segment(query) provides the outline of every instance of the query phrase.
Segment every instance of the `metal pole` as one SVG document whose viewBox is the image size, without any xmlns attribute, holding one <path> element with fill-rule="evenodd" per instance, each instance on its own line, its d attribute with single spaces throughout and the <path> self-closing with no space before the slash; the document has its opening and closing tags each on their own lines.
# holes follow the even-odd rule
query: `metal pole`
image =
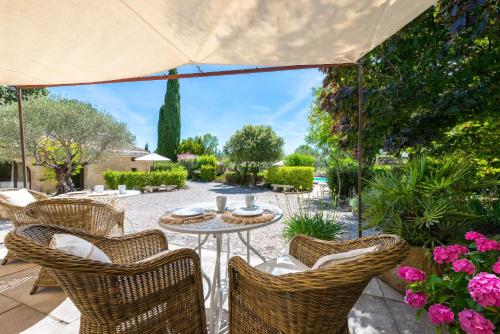
<svg viewBox="0 0 500 334">
<path fill-rule="evenodd" d="M 18 106 L 19 120 L 20 136 L 21 156 L 22 160 L 23 176 L 23 184 L 24 188 L 27 188 L 27 173 L 26 158 L 25 149 L 24 126 L 24 120 L 22 108 L 22 92 L 21 88 L 17 87 L 16 87 Z"/>
<path fill-rule="evenodd" d="M 359 65 L 358 84 L 359 89 L 358 96 L 359 94 L 358 111 L 358 141 L 357 145 L 358 151 L 358 183 L 357 187 L 358 197 L 358 237 L 362 238 L 362 141 L 363 119 L 363 79 L 364 75 L 363 70 L 363 62 L 361 59 L 358 64 Z"/>
</svg>

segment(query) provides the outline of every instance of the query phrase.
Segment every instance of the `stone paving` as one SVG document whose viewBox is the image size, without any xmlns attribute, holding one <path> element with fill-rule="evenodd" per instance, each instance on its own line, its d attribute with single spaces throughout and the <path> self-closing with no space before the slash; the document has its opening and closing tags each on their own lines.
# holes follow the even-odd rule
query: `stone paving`
<svg viewBox="0 0 500 334">
<path fill-rule="evenodd" d="M 34 295 L 28 295 L 38 270 L 38 266 L 17 260 L 13 260 L 0 268 L 0 332 L 4 334 L 17 333 L 78 333 L 79 323 L 79 312 L 61 290 L 56 288 L 42 288 Z M 420 321 L 415 321 L 415 311 L 403 303 L 403 296 L 378 279 L 373 279 L 369 284 L 349 315 L 349 327 L 352 334 L 419 334 L 434 333 L 433 329 L 426 316 Z M 228 195 L 229 200 L 240 200 L 244 194 L 252 193 L 258 196 L 257 200 L 267 202 L 276 205 L 284 199 L 284 195 L 257 189 L 232 187 L 215 183 L 195 183 L 191 182 L 188 189 L 167 193 L 155 193 L 133 197 L 122 200 L 121 205 L 125 206 L 127 219 L 126 226 L 127 233 L 152 228 L 158 228 L 157 221 L 159 217 L 165 210 L 194 202 L 215 200 L 215 196 L 221 194 Z M 282 223 L 277 223 L 252 235 L 252 244 L 267 257 L 277 256 L 286 253 L 286 243 L 281 236 L 283 227 Z M 210 277 L 214 271 L 215 255 L 212 243 L 207 243 L 202 252 L 202 268 Z M 170 248 L 191 247 L 196 243 L 197 238 L 167 233 Z M 341 213 L 339 220 L 346 230 L 345 239 L 357 234 L 357 222 L 350 213 Z M 0 259 L 7 253 L 2 240 L 11 227 L 10 223 L 0 221 Z M 238 254 L 244 255 L 243 246 L 235 243 L 233 250 Z M 261 261 L 252 256 L 251 263 L 257 264 Z M 224 264 L 226 257 L 223 253 L 222 259 Z"/>
</svg>

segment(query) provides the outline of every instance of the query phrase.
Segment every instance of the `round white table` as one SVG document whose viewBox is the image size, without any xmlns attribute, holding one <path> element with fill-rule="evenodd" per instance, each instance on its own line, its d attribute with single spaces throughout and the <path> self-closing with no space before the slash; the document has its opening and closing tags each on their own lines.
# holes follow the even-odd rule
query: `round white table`
<svg viewBox="0 0 500 334">
<path fill-rule="evenodd" d="M 209 290 L 205 297 L 205 301 L 210 297 L 210 307 L 208 315 L 210 334 L 220 333 L 221 325 L 221 321 L 224 303 L 227 296 L 227 284 L 221 280 L 221 268 L 222 240 L 223 235 L 227 235 L 228 241 L 227 259 L 229 262 L 230 254 L 230 234 L 235 232 L 247 249 L 247 262 L 250 263 L 250 256 L 252 252 L 265 262 L 266 260 L 255 248 L 250 245 L 250 231 L 270 225 L 280 220 L 283 215 L 281 210 L 277 207 L 266 203 L 256 202 L 255 205 L 265 210 L 265 211 L 274 213 L 273 219 L 267 222 L 258 224 L 233 224 L 224 222 L 221 218 L 220 214 L 213 218 L 202 222 L 186 224 L 167 224 L 160 221 L 159 225 L 163 228 L 170 231 L 181 233 L 198 235 L 198 244 L 195 249 L 201 257 L 201 248 L 211 235 L 215 238 L 216 244 L 216 261 L 212 281 L 204 272 L 203 275 L 208 284 Z M 202 208 L 206 210 L 216 211 L 215 201 L 211 202 L 197 203 L 181 207 L 184 208 Z M 228 202 L 226 210 L 231 211 L 245 206 L 244 202 Z M 242 232 L 246 232 L 246 238 L 243 237 Z M 168 212 L 176 210 L 181 208 L 176 208 Z"/>
</svg>

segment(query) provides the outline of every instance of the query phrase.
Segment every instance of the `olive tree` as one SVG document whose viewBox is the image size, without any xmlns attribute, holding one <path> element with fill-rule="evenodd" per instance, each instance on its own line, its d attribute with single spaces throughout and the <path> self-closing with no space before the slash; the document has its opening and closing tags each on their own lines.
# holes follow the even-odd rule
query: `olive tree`
<svg viewBox="0 0 500 334">
<path fill-rule="evenodd" d="M 230 138 L 224 147 L 224 152 L 228 157 L 232 161 L 237 165 L 244 165 L 244 173 L 248 173 L 250 167 L 254 175 L 254 183 L 261 164 L 275 161 L 281 158 L 283 152 L 284 140 L 280 137 L 268 126 L 260 126 L 246 125 L 235 133 Z"/>
<path fill-rule="evenodd" d="M 92 105 L 80 101 L 64 98 L 57 98 L 41 97 L 28 100 L 23 104 L 25 123 L 25 143 L 27 155 L 34 160 L 34 165 L 46 167 L 53 172 L 57 183 L 57 193 L 63 193 L 75 190 L 71 177 L 75 169 L 85 164 L 94 162 L 106 151 L 128 147 L 134 143 L 134 137 L 128 130 L 125 124 L 117 121 L 110 114 L 96 110 Z M 12 103 L 0 107 L 0 159 L 6 160 L 19 159 L 20 155 L 20 141 L 17 104 Z"/>
</svg>

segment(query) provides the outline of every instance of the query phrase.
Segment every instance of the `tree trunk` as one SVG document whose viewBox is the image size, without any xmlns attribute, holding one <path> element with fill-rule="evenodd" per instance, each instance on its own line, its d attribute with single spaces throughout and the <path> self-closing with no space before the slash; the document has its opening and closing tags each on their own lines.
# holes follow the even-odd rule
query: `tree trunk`
<svg viewBox="0 0 500 334">
<path fill-rule="evenodd" d="M 60 168 L 54 170 L 57 183 L 56 189 L 57 193 L 57 194 L 61 194 L 76 190 L 75 189 L 73 183 L 71 179 L 71 170 L 66 166 L 67 167 Z"/>
</svg>

